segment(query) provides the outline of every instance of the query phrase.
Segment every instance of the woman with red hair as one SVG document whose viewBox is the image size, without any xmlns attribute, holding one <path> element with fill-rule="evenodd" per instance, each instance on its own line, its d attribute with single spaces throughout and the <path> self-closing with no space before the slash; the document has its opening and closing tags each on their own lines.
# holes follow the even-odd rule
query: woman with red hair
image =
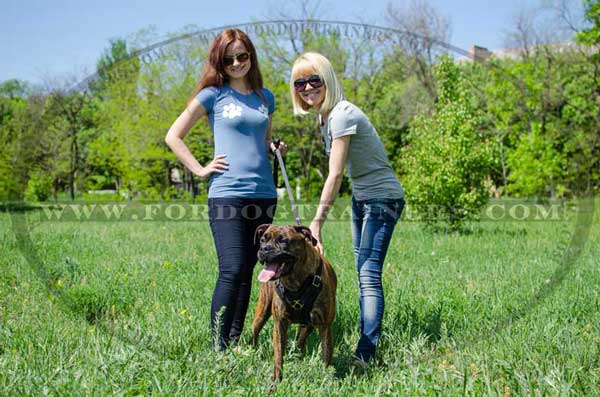
<svg viewBox="0 0 600 397">
<path fill-rule="evenodd" d="M 276 194 L 268 154 L 273 149 L 271 141 L 271 115 L 275 109 L 274 96 L 268 89 L 264 88 L 255 48 L 248 36 L 239 29 L 227 29 L 220 33 L 212 43 L 197 86 L 185 109 L 169 129 L 165 141 L 184 165 L 194 174 L 209 180 L 208 204 L 210 224 L 218 257 L 219 273 L 213 295 L 211 309 L 211 324 L 214 350 L 224 350 L 230 343 L 238 340 L 242 331 L 250 297 L 252 273 L 257 260 L 257 249 L 253 240 L 255 230 L 261 224 L 272 222 L 276 205 Z M 204 167 L 199 163 L 182 140 L 196 122 L 205 115 L 208 119 L 214 136 L 214 159 Z"/>
</svg>

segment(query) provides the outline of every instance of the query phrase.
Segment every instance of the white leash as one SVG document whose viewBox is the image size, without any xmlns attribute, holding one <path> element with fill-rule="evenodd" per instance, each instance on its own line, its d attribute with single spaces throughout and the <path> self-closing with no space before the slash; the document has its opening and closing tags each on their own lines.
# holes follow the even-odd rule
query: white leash
<svg viewBox="0 0 600 397">
<path fill-rule="evenodd" d="M 293 195 L 292 191 L 287 174 L 284 161 L 279 149 L 279 139 L 274 141 L 275 148 L 275 154 L 277 158 L 284 181 L 290 202 L 292 207 L 292 211 L 297 225 L 301 225 L 301 221 L 299 215 L 298 209 L 295 201 Z"/>
</svg>

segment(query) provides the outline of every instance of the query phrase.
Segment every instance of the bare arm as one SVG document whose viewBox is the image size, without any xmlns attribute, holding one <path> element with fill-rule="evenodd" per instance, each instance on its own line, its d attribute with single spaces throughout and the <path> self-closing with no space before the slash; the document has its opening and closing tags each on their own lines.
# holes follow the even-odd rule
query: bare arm
<svg viewBox="0 0 600 397">
<path fill-rule="evenodd" d="M 339 191 L 343 178 L 344 165 L 347 158 L 351 137 L 350 134 L 333 140 L 329 161 L 329 172 L 321 194 L 319 206 L 316 214 L 310 226 L 311 231 L 313 235 L 318 241 L 318 248 L 322 253 L 322 248 L 320 232 L 323 225 Z"/>
<path fill-rule="evenodd" d="M 217 155 L 206 167 L 202 167 L 182 140 L 188 134 L 190 130 L 200 118 L 206 115 L 206 111 L 195 97 L 175 121 L 169 129 L 165 138 L 166 143 L 180 160 L 192 173 L 201 177 L 206 178 L 215 172 L 224 172 L 227 168 L 228 163 L 224 159 L 225 155 Z"/>
</svg>

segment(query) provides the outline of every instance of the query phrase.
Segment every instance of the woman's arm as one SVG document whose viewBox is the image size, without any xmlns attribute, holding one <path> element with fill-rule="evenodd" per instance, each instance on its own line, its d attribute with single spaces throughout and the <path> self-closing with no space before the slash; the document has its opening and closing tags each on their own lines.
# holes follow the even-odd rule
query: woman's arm
<svg viewBox="0 0 600 397">
<path fill-rule="evenodd" d="M 310 226 L 311 232 L 318 242 L 317 247 L 321 253 L 323 252 L 320 233 L 329 211 L 334 202 L 341 185 L 343 177 L 344 166 L 347 158 L 351 137 L 351 135 L 346 135 L 333 140 L 331 150 L 329 161 L 329 171 L 321 194 L 319 206 L 316 214 Z"/>
<path fill-rule="evenodd" d="M 171 126 L 165 138 L 166 143 L 180 160 L 192 173 L 201 177 L 206 178 L 215 172 L 221 173 L 227 170 L 228 166 L 228 162 L 224 159 L 226 155 L 217 155 L 206 167 L 202 167 L 190 151 L 183 141 L 183 139 L 198 120 L 202 117 L 206 115 L 206 111 L 200 102 L 194 98 Z"/>
</svg>

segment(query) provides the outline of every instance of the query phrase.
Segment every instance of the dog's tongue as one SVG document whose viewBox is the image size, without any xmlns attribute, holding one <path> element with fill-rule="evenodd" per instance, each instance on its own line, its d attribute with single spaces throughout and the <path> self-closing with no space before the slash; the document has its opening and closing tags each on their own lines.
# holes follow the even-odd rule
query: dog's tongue
<svg viewBox="0 0 600 397">
<path fill-rule="evenodd" d="M 278 267 L 278 265 L 272 264 L 268 264 L 265 269 L 263 269 L 260 273 L 257 279 L 261 282 L 267 282 L 272 279 L 275 275 L 277 271 Z"/>
</svg>

